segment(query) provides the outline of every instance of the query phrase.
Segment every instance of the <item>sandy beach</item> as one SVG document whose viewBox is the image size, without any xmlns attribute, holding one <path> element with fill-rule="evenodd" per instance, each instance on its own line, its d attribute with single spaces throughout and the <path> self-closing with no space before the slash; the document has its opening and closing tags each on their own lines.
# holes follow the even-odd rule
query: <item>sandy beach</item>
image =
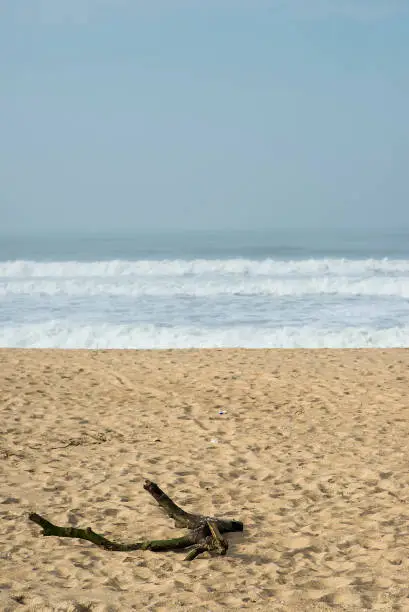
<svg viewBox="0 0 409 612">
<path fill-rule="evenodd" d="M 223 610 L 409 610 L 409 400 L 409 350 L 216 350 L 122 351 L 8 350 L 0 350 L 1 435 L 0 440 L 0 610 L 93 610 L 97 611 L 166 610 L 218 611 Z M 187 564 L 182 553 L 108 552 L 81 540 L 41 536 L 41 529 L 27 519 L 30 512 L 38 512 L 59 525 L 87 527 L 122 543 L 181 534 L 142 487 L 145 477 L 156 482 L 185 510 L 243 520 L 245 533 L 232 535 L 226 557 L 211 557 L 206 554 Z"/>
</svg>

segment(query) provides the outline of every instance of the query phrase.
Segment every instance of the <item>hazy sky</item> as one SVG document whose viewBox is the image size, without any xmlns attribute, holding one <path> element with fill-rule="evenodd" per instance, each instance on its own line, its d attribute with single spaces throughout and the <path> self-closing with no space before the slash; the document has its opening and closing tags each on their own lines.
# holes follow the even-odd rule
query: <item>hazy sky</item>
<svg viewBox="0 0 409 612">
<path fill-rule="evenodd" d="M 78 229 L 213 228 L 349 226 L 409 227 L 409 0 L 0 0 L 0 227 L 4 229 Z"/>
</svg>

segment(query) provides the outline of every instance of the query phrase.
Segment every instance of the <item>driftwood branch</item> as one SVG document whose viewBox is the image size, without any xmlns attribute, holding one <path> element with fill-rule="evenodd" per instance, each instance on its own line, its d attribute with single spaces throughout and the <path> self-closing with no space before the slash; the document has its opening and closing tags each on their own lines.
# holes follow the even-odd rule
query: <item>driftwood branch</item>
<svg viewBox="0 0 409 612">
<path fill-rule="evenodd" d="M 228 541 L 221 535 L 226 533 L 243 531 L 243 523 L 235 520 L 221 519 L 186 512 L 178 506 L 162 491 L 158 485 L 146 479 L 144 489 L 151 494 L 168 516 L 174 520 L 176 527 L 185 528 L 189 530 L 188 534 L 177 538 L 162 540 L 149 540 L 128 544 L 114 542 L 95 532 L 89 527 L 85 529 L 70 527 L 61 527 L 55 525 L 40 515 L 35 513 L 29 514 L 29 519 L 40 526 L 43 530 L 43 536 L 51 536 L 77 538 L 89 541 L 105 550 L 126 552 L 135 550 L 166 551 L 174 551 L 184 549 L 190 549 L 185 559 L 190 561 L 206 551 L 214 554 L 225 555 L 228 549 Z"/>
</svg>

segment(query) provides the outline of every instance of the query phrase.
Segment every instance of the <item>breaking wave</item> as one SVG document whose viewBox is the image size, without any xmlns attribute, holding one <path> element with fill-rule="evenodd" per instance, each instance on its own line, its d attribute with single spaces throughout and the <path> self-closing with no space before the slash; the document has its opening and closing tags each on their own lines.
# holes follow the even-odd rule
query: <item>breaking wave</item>
<svg viewBox="0 0 409 612">
<path fill-rule="evenodd" d="M 368 327 L 348 327 L 338 330 L 329 330 L 324 327 L 310 326 L 270 328 L 260 328 L 256 326 L 234 327 L 225 326 L 218 328 L 188 326 L 167 328 L 151 324 L 143 325 L 80 325 L 70 322 L 52 321 L 47 323 L 12 326 L 0 331 L 0 346 L 5 347 L 37 348 L 140 349 L 201 348 L 333 348 L 375 347 L 379 348 L 398 347 L 405 347 L 409 345 L 409 326 L 401 327 L 397 326 L 378 330 Z"/>
<path fill-rule="evenodd" d="M 345 259 L 263 260 L 238 258 L 232 259 L 117 260 L 88 262 L 72 261 L 0 261 L 0 347 L 121 348 L 256 347 L 409 347 L 409 260 L 389 259 Z"/>
</svg>

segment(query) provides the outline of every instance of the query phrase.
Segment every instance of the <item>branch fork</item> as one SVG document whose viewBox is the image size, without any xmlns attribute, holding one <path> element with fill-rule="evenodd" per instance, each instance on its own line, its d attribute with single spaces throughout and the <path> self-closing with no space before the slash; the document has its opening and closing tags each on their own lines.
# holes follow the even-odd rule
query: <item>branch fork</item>
<svg viewBox="0 0 409 612">
<path fill-rule="evenodd" d="M 91 527 L 84 528 L 62 527 L 55 525 L 37 513 L 31 513 L 28 518 L 43 529 L 42 536 L 70 537 L 89 541 L 105 550 L 126 552 L 138 550 L 148 550 L 156 552 L 165 551 L 175 551 L 188 548 L 188 553 L 184 560 L 190 561 L 206 552 L 216 555 L 226 555 L 228 548 L 228 542 L 222 534 L 243 531 L 243 523 L 239 521 L 205 516 L 198 514 L 188 513 L 178 506 L 160 488 L 156 483 L 146 479 L 143 489 L 150 493 L 167 515 L 174 520 L 176 527 L 189 529 L 187 534 L 177 538 L 162 540 L 147 540 L 135 543 L 125 544 L 114 542 L 93 531 Z"/>
</svg>

